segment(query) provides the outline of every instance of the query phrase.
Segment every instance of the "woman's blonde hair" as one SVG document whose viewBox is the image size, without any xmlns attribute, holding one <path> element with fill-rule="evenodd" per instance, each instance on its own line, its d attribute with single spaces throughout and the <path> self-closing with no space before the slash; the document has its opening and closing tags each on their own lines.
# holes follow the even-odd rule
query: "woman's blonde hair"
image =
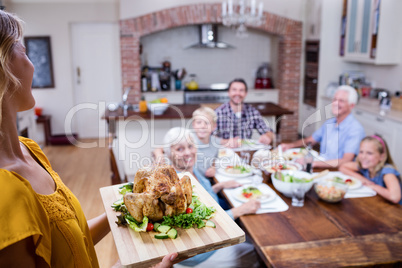
<svg viewBox="0 0 402 268">
<path fill-rule="evenodd" d="M 6 92 L 10 87 L 15 89 L 21 86 L 19 79 L 11 72 L 11 64 L 10 64 L 14 47 L 17 43 L 21 41 L 23 32 L 22 21 L 17 16 L 4 11 L 0 9 L 0 126 L 2 121 L 2 106 L 4 97 Z"/>
<path fill-rule="evenodd" d="M 368 141 L 373 142 L 376 146 L 377 151 L 381 154 L 385 154 L 385 158 L 383 159 L 375 166 L 374 171 L 376 173 L 379 171 L 387 164 L 392 165 L 396 170 L 396 167 L 389 152 L 388 146 L 384 139 L 381 136 L 377 135 L 373 135 L 371 136 L 366 136 L 366 137 L 362 139 L 361 144 L 366 141 Z M 361 168 L 361 164 L 358 157 L 357 156 L 356 161 L 359 167 Z"/>
<path fill-rule="evenodd" d="M 192 117 L 193 119 L 198 116 L 207 116 L 212 119 L 212 122 L 215 123 L 217 122 L 217 116 L 215 111 L 211 108 L 206 106 L 203 106 L 197 109 L 193 112 Z"/>
</svg>

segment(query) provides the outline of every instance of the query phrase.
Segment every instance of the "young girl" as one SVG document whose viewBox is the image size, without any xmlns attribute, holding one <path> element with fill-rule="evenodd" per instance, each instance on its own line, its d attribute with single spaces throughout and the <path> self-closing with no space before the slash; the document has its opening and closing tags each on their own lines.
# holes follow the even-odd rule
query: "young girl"
<svg viewBox="0 0 402 268">
<path fill-rule="evenodd" d="M 380 195 L 391 202 L 402 204 L 401 193 L 401 178 L 400 174 L 396 169 L 392 159 L 389 153 L 388 147 L 385 141 L 380 136 L 374 135 L 372 136 L 367 136 L 361 141 L 359 153 L 356 159 L 356 162 L 352 162 L 346 163 L 340 167 L 340 171 L 346 174 L 354 177 L 362 181 L 363 184 L 373 189 Z"/>
</svg>

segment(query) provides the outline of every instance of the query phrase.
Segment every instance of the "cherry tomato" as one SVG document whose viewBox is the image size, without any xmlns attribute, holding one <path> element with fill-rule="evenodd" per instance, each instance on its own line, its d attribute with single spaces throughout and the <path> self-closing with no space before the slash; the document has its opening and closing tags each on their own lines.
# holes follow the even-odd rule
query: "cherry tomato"
<svg viewBox="0 0 402 268">
<path fill-rule="evenodd" d="M 149 222 L 147 226 L 146 231 L 152 231 L 154 229 L 154 225 L 153 224 Z"/>
<path fill-rule="evenodd" d="M 193 209 L 191 208 L 187 208 L 186 211 L 187 214 L 189 214 L 193 212 Z"/>
<path fill-rule="evenodd" d="M 346 178 L 345 183 L 352 183 L 352 181 L 349 177 L 349 179 L 347 179 Z"/>
<path fill-rule="evenodd" d="M 250 198 L 252 195 L 252 193 L 243 193 L 243 196 L 246 198 Z"/>
<path fill-rule="evenodd" d="M 280 165 L 278 166 L 280 170 L 283 169 L 283 165 L 282 164 L 278 164 Z"/>
</svg>

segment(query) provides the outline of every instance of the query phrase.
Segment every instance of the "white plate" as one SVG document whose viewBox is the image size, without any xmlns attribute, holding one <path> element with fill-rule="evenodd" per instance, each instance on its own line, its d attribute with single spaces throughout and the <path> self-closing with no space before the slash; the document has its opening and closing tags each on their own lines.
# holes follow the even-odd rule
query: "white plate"
<svg viewBox="0 0 402 268">
<path fill-rule="evenodd" d="M 224 169 L 220 169 L 219 171 L 224 175 L 230 177 L 237 178 L 241 178 L 251 176 L 253 174 L 252 171 L 245 173 L 238 174 L 234 174 L 226 172 L 226 168 Z M 245 165 L 245 166 L 250 168 L 251 169 L 252 169 L 251 166 Z"/>
<path fill-rule="evenodd" d="M 352 185 L 348 184 L 348 190 L 354 190 L 360 188 L 362 185 L 361 181 L 357 179 L 350 176 L 344 174 L 340 172 L 331 172 L 329 173 L 320 179 L 321 180 L 328 180 L 334 177 L 339 177 L 343 179 L 344 181 L 347 179 L 352 179 L 353 183 L 354 182 Z"/>
<path fill-rule="evenodd" d="M 276 193 L 268 187 L 266 187 L 252 186 L 259 189 L 263 195 L 267 195 L 267 196 L 261 199 L 257 199 L 262 203 L 266 203 L 271 201 L 275 199 L 276 195 Z M 252 199 L 249 199 L 245 198 L 242 194 L 243 189 L 250 187 L 251 186 L 245 186 L 239 188 L 234 191 L 233 192 L 233 197 L 237 200 L 241 202 L 247 202 Z"/>
<path fill-rule="evenodd" d="M 301 158 L 305 156 L 305 154 L 300 153 L 301 149 L 304 149 L 302 148 L 291 148 L 293 149 L 289 149 L 284 152 L 283 151 L 283 156 L 289 159 L 290 160 Z M 313 150 L 310 151 L 314 158 L 315 158 L 319 157 L 319 153 Z M 304 151 L 307 152 L 307 150 Z"/>
<path fill-rule="evenodd" d="M 232 149 L 235 151 L 245 151 L 249 150 L 250 151 L 264 149 L 271 149 L 271 147 L 272 146 L 263 144 L 256 140 L 248 139 L 246 139 L 241 141 L 242 143 L 240 147 Z"/>
</svg>

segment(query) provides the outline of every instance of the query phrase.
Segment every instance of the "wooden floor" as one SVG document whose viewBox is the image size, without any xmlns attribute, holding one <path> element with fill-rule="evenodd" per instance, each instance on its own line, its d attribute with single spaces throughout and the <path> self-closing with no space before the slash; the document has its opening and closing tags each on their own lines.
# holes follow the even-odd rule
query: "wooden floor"
<svg viewBox="0 0 402 268">
<path fill-rule="evenodd" d="M 102 204 L 99 188 L 110 185 L 110 168 L 107 144 L 101 147 L 86 149 L 79 148 L 75 146 L 45 146 L 44 151 L 51 163 L 53 168 L 60 176 L 63 181 L 79 200 L 87 219 L 92 218 L 104 212 L 104 208 Z M 114 242 L 110 232 L 106 237 L 95 246 L 100 266 L 104 268 L 113 266 L 117 262 L 118 257 Z M 101 141 L 99 144 L 105 143 Z"/>
</svg>

